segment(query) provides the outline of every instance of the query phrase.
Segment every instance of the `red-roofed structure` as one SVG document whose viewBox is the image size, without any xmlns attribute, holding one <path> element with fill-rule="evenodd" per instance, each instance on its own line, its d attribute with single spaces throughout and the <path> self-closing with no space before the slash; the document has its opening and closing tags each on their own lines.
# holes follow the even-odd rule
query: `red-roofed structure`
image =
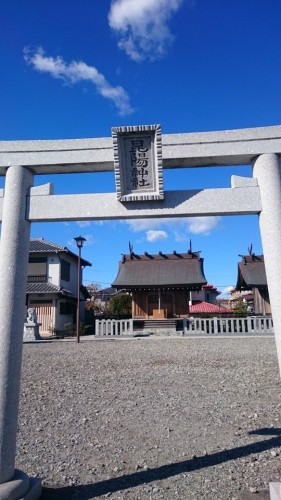
<svg viewBox="0 0 281 500">
<path fill-rule="evenodd" d="M 204 314 L 215 315 L 233 314 L 233 310 L 224 307 L 216 304 L 205 302 L 199 302 L 192 305 L 191 305 L 189 309 L 190 315 L 200 315 Z"/>
</svg>

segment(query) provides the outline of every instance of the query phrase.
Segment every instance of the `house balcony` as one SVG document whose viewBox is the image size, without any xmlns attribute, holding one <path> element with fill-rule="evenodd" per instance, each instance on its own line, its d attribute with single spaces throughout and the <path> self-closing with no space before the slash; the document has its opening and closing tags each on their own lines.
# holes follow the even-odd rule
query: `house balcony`
<svg viewBox="0 0 281 500">
<path fill-rule="evenodd" d="M 46 274 L 39 274 L 37 275 L 28 275 L 27 278 L 27 282 L 30 283 L 45 283 L 49 282 L 48 278 Z"/>
</svg>

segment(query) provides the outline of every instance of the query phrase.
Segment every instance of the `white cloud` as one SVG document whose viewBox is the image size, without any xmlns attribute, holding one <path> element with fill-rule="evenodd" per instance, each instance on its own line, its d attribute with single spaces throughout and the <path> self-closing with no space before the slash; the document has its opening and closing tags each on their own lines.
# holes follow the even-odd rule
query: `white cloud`
<svg viewBox="0 0 281 500">
<path fill-rule="evenodd" d="M 180 7 L 184 0 L 112 0 L 110 11 L 108 16 L 110 27 L 120 35 L 119 47 L 126 52 L 129 57 L 136 61 L 140 61 L 146 58 L 154 60 L 160 57 L 164 54 L 166 47 L 171 41 L 174 38 L 169 29 L 168 22 L 170 18 Z"/>
<path fill-rule="evenodd" d="M 175 227 L 186 226 L 189 219 L 185 218 L 180 218 L 174 217 L 172 218 L 156 218 L 127 220 L 125 222 L 130 228 L 133 232 L 137 232 L 146 231 L 150 229 L 158 229 L 164 226 L 172 229 Z"/>
<path fill-rule="evenodd" d="M 175 241 L 180 243 L 184 242 L 188 240 L 188 234 L 177 230 L 173 232 L 174 237 Z"/>
<path fill-rule="evenodd" d="M 125 222 L 133 232 L 139 232 L 146 231 L 152 229 L 159 228 L 161 225 L 163 220 L 161 219 L 135 219 L 133 220 L 126 220 Z"/>
<path fill-rule="evenodd" d="M 193 234 L 198 234 L 209 235 L 213 229 L 214 230 L 217 227 L 221 219 L 221 217 L 215 216 L 210 216 L 208 217 L 199 217 L 189 218 L 187 219 L 188 225 L 188 231 Z"/>
<path fill-rule="evenodd" d="M 161 240 L 167 239 L 168 237 L 166 231 L 160 230 L 149 230 L 146 232 L 147 240 L 147 241 L 151 242 L 155 242 Z"/>
<path fill-rule="evenodd" d="M 84 246 L 91 246 L 95 244 L 96 242 L 95 238 L 94 238 L 93 234 L 88 234 L 90 233 L 84 235 L 84 236 L 86 240 L 84 243 Z"/>
<path fill-rule="evenodd" d="M 77 221 L 76 224 L 81 228 L 89 227 L 91 224 L 91 222 L 89 221 Z"/>
<path fill-rule="evenodd" d="M 197 234 L 208 235 L 220 224 L 221 217 L 215 216 L 211 216 L 207 217 L 169 218 L 153 219 L 149 219 L 127 220 L 126 223 L 133 232 L 139 232 L 153 230 L 159 230 L 163 228 L 172 230 L 174 235 L 175 240 L 179 242 L 187 239 L 188 234 Z"/>
<path fill-rule="evenodd" d="M 98 94 L 107 99 L 113 101 L 120 115 L 126 115 L 130 114 L 134 111 L 130 104 L 129 96 L 121 86 L 113 87 L 95 67 L 87 65 L 84 61 L 72 61 L 68 64 L 60 57 L 47 57 L 42 48 L 37 48 L 34 52 L 25 47 L 24 52 L 24 58 L 26 62 L 39 72 L 49 73 L 54 78 L 60 79 L 67 83 L 74 84 L 83 81 L 89 81 L 94 85 Z"/>
<path fill-rule="evenodd" d="M 230 295 L 231 291 L 235 290 L 235 287 L 231 285 L 225 288 L 221 291 L 221 295 Z"/>
</svg>

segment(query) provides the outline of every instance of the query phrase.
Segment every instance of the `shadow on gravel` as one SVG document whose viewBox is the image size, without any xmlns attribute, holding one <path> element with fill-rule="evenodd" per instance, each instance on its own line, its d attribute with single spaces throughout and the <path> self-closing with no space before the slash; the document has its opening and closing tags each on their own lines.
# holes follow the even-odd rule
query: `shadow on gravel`
<svg viewBox="0 0 281 500">
<path fill-rule="evenodd" d="M 91 484 L 53 488 L 43 487 L 41 499 L 44 500 L 72 500 L 70 499 L 89 500 L 104 495 L 135 487 L 158 480 L 164 479 L 184 473 L 198 470 L 217 465 L 227 461 L 234 460 L 256 453 L 266 451 L 281 445 L 281 429 L 277 428 L 264 428 L 249 432 L 250 435 L 275 435 L 270 439 L 250 444 L 200 457 L 195 457 L 191 459 L 175 463 L 137 472 Z"/>
</svg>

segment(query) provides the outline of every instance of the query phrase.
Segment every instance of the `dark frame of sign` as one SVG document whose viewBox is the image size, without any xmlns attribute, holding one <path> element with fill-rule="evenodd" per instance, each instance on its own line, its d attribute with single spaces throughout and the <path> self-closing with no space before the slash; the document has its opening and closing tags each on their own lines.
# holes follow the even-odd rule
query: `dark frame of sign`
<svg viewBox="0 0 281 500">
<path fill-rule="evenodd" d="M 112 127 L 112 132 L 114 155 L 114 165 L 117 199 L 122 202 L 133 201 L 143 201 L 164 200 L 163 183 L 162 158 L 162 150 L 161 129 L 160 125 L 146 125 L 140 126 Z"/>
</svg>

